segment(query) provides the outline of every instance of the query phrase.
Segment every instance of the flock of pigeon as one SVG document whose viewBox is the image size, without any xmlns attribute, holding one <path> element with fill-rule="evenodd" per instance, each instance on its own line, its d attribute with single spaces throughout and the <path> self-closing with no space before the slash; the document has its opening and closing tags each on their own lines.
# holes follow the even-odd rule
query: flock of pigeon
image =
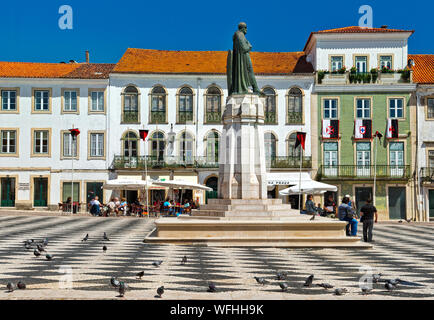
<svg viewBox="0 0 434 320">
<path fill-rule="evenodd" d="M 37 241 L 33 239 L 24 241 L 24 245 L 27 250 L 33 250 L 34 256 L 39 257 L 43 252 L 48 261 L 53 260 L 53 255 L 48 253 L 46 249 L 48 245 L 48 239 L 44 238 L 43 240 Z M 384 282 L 384 287 L 390 292 L 396 289 L 398 285 L 415 286 L 422 286 L 420 284 L 399 279 L 382 279 L 382 273 L 372 275 L 372 282 L 375 283 Z M 128 284 L 123 281 L 119 281 L 116 277 L 112 277 L 110 281 L 111 286 L 119 292 L 119 297 L 124 297 L 127 290 L 131 290 Z M 288 279 L 288 272 L 281 271 L 277 273 L 276 278 L 279 282 L 277 283 L 283 292 L 287 292 L 290 288 L 288 282 L 281 282 Z M 17 289 L 25 289 L 26 285 L 23 281 L 19 281 L 16 285 L 10 282 L 7 285 L 8 292 L 12 292 Z M 313 274 L 305 279 L 304 287 L 312 287 L 314 278 Z M 254 278 L 258 284 L 265 285 L 271 283 L 263 277 L 255 277 Z M 340 296 L 348 292 L 347 288 L 335 288 L 334 294 Z M 215 283 L 209 281 L 207 292 L 218 292 Z M 335 287 L 328 283 L 319 283 L 315 285 L 321 287 L 327 290 Z M 164 286 L 162 286 L 157 288 L 157 294 L 154 298 L 161 298 L 164 292 Z M 370 288 L 361 286 L 362 294 L 366 295 L 372 293 L 372 285 Z M 154 267 L 158 267 L 164 262 L 161 260 L 151 262 Z M 145 271 L 141 271 L 135 275 L 139 280 L 145 275 Z M 181 265 L 185 265 L 188 261 L 187 256 L 184 256 L 181 261 Z M 108 241 L 110 240 L 104 231 L 103 240 Z M 89 239 L 89 234 L 88 233 L 82 240 L 83 243 Z M 102 251 L 107 252 L 107 246 L 105 244 Z"/>
</svg>

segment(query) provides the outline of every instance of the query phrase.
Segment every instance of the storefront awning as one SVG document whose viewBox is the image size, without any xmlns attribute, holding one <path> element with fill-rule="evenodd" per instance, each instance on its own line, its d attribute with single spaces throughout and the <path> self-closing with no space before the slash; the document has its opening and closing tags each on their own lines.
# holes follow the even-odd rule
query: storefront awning
<svg viewBox="0 0 434 320">
<path fill-rule="evenodd" d="M 289 186 L 298 185 L 299 183 L 300 177 L 300 173 L 298 172 L 268 172 L 267 175 L 267 185 L 269 186 L 273 186 L 280 185 Z M 310 181 L 311 179 L 309 173 L 303 172 L 301 174 L 301 180 L 304 181 Z"/>
</svg>

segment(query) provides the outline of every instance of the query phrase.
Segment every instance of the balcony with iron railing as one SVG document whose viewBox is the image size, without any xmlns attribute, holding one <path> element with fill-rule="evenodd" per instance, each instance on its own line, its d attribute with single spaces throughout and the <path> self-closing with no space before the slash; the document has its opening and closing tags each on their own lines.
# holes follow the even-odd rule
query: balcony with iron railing
<svg viewBox="0 0 434 320">
<path fill-rule="evenodd" d="M 267 111 L 265 113 L 265 119 L 264 123 L 267 124 L 277 124 L 277 120 L 276 113 L 277 112 Z"/>
<path fill-rule="evenodd" d="M 429 167 L 422 167 L 420 171 L 420 175 L 419 175 L 422 181 L 422 182 L 429 183 L 434 183 L 434 166 L 433 168 Z"/>
<path fill-rule="evenodd" d="M 161 124 L 166 123 L 166 112 L 164 111 L 151 111 L 150 119 L 150 123 L 153 124 Z"/>
<path fill-rule="evenodd" d="M 302 112 L 288 112 L 287 117 L 287 124 L 302 124 L 303 122 L 303 117 Z"/>
<path fill-rule="evenodd" d="M 189 123 L 193 122 L 193 111 L 178 111 L 178 123 L 181 124 Z"/>
<path fill-rule="evenodd" d="M 207 124 L 221 124 L 221 113 L 219 112 L 211 112 L 207 111 L 206 114 L 206 119 L 205 119 Z"/>
<path fill-rule="evenodd" d="M 375 84 L 379 85 L 390 84 L 397 84 L 401 83 L 406 84 L 413 83 L 413 70 L 401 70 L 382 72 L 377 70 L 369 72 L 359 72 L 343 71 L 316 71 L 316 85 L 343 85 L 354 84 L 352 85 L 361 84 Z"/>
<path fill-rule="evenodd" d="M 139 123 L 139 112 L 136 110 L 124 110 L 122 116 L 122 123 Z"/>
<path fill-rule="evenodd" d="M 160 157 L 156 156 L 148 156 L 130 157 L 115 155 L 112 166 L 113 169 L 128 169 L 145 170 L 145 162 L 147 168 L 161 169 L 168 168 L 218 168 L 219 166 L 218 160 L 214 158 L 209 158 L 202 156 L 191 157 L 171 156 Z M 300 167 L 300 157 L 292 157 L 282 156 L 280 157 L 275 157 L 266 159 L 266 165 L 268 168 L 279 169 L 296 169 Z M 302 162 L 302 168 L 311 168 L 312 164 L 311 157 L 303 157 Z"/>
<path fill-rule="evenodd" d="M 370 180 L 374 179 L 374 175 L 379 180 L 383 179 L 398 180 L 408 180 L 410 177 L 410 165 L 396 166 L 386 165 L 368 166 L 346 165 L 339 165 L 337 166 L 321 166 L 318 171 L 318 178 L 322 180 L 349 179 L 365 179 Z"/>
</svg>

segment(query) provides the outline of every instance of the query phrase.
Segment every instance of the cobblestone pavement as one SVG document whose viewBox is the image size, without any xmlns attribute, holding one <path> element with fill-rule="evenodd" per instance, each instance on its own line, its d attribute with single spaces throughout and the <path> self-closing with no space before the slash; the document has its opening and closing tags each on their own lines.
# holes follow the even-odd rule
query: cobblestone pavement
<svg viewBox="0 0 434 320">
<path fill-rule="evenodd" d="M 434 225 L 409 223 L 379 224 L 374 227 L 374 249 L 357 250 L 335 249 L 238 248 L 223 248 L 196 246 L 152 245 L 143 243 L 144 236 L 154 227 L 152 220 L 133 218 L 56 217 L 38 216 L 0 216 L 0 299 L 120 299 L 110 285 L 112 275 L 126 282 L 131 290 L 127 292 L 124 299 L 154 299 L 157 287 L 164 285 L 165 289 L 164 299 L 394 299 L 401 298 L 434 299 Z M 365 273 L 360 266 L 370 266 L 374 271 L 382 273 L 385 280 L 397 278 L 418 283 L 423 286 L 399 285 L 394 291 L 388 292 L 384 287 L 384 282 L 374 284 L 374 289 L 370 295 L 362 295 L 359 286 L 359 280 Z M 49 262 L 43 254 L 37 257 L 23 246 L 26 239 L 41 240 L 46 237 L 50 241 L 46 249 L 54 258 Z M 279 271 L 288 271 L 289 292 L 281 292 L 275 275 Z M 349 292 L 343 296 L 335 296 L 332 289 L 327 290 L 315 285 L 323 282 L 331 283 L 336 288 L 346 288 Z M 6 291 L 7 282 L 15 283 L 21 280 L 27 284 L 26 290 Z M 304 279 L 314 273 L 314 286 L 304 287 Z M 209 281 L 215 282 L 218 292 L 208 294 L 207 287 Z M 263 277 L 270 282 L 262 286 L 256 283 L 254 276 Z M 61 288 L 62 284 L 68 284 L 69 274 L 72 278 L 72 288 Z M 152 265 L 154 260 L 164 261 L 159 268 Z M 136 278 L 136 274 L 143 270 L 145 274 L 142 279 Z M 189 259 L 185 265 L 180 263 L 184 254 Z M 109 241 L 103 240 L 104 231 L 109 236 Z M 80 241 L 88 233 L 90 238 L 86 241 Z M 102 251 L 104 244 L 108 250 Z"/>
</svg>

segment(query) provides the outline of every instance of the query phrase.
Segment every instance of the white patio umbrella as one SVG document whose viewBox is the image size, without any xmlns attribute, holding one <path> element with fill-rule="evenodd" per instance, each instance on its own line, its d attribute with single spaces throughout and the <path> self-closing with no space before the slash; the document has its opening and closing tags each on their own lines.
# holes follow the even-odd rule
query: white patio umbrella
<svg viewBox="0 0 434 320">
<path fill-rule="evenodd" d="M 189 181 L 179 180 L 167 180 L 165 181 L 152 181 L 153 185 L 167 187 L 176 189 L 180 189 L 199 190 L 212 191 L 213 189 L 204 185 L 203 185 Z"/>
<path fill-rule="evenodd" d="M 311 180 L 301 181 L 301 191 L 298 184 L 291 187 L 283 190 L 278 193 L 283 196 L 290 195 L 294 195 L 302 193 L 303 194 L 323 194 L 328 191 L 335 192 L 337 191 L 337 187 L 332 185 L 322 183 L 317 181 Z"/>
<path fill-rule="evenodd" d="M 126 179 L 114 179 L 112 180 L 108 180 L 103 184 L 103 188 L 105 189 L 114 190 L 133 190 L 149 188 L 153 186 L 154 186 L 154 181 L 150 180 L 144 181 L 146 180 Z"/>
</svg>

